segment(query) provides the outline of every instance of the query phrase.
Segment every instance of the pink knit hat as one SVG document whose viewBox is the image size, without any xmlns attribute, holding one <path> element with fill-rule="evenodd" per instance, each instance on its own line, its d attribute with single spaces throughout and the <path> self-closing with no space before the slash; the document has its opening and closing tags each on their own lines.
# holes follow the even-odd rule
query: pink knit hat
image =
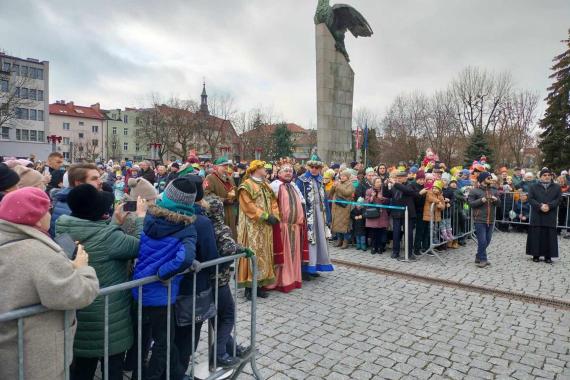
<svg viewBox="0 0 570 380">
<path fill-rule="evenodd" d="M 49 210 L 50 206 L 50 200 L 46 193 L 39 188 L 25 187 L 6 194 L 0 203 L 0 219 L 17 224 L 35 226 Z"/>
</svg>

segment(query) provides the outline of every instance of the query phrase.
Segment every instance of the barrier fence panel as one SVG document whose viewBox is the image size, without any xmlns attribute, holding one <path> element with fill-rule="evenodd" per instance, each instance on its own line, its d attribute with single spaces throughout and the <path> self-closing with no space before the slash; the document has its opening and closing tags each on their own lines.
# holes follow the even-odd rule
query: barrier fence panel
<svg viewBox="0 0 570 380">
<path fill-rule="evenodd" d="M 359 203 L 350 201 L 334 200 L 328 200 L 329 203 L 333 204 L 335 203 L 355 206 L 370 207 L 383 209 L 404 211 L 404 228 L 403 237 L 405 242 L 404 245 L 404 260 L 401 260 L 406 262 L 410 261 L 409 259 L 410 251 L 408 235 L 409 228 L 409 216 L 407 207 L 387 205 L 368 203 Z"/>
<path fill-rule="evenodd" d="M 523 227 L 530 224 L 532 216 L 532 207 L 528 201 L 527 193 L 517 192 L 503 192 L 500 195 L 496 216 L 496 222 L 500 231 L 502 226 L 506 226 L 507 230 L 509 225 L 519 225 Z M 570 193 L 564 193 L 557 208 L 557 228 L 563 230 L 570 232 Z"/>
<path fill-rule="evenodd" d="M 471 209 L 464 201 L 453 202 L 449 207 L 442 210 L 436 210 L 436 204 L 434 203 L 430 206 L 429 237 L 429 247 L 423 254 L 432 254 L 444 265 L 446 264 L 439 254 L 437 248 L 457 240 L 463 244 L 466 238 L 474 238 L 474 227 Z M 441 217 L 436 218 L 437 211 Z"/>
<path fill-rule="evenodd" d="M 215 379 L 231 375 L 232 379 L 236 379 L 249 362 L 251 366 L 253 374 L 256 379 L 262 379 L 256 365 L 256 320 L 257 292 L 253 291 L 251 297 L 250 322 L 250 349 L 240 360 L 235 369 L 225 370 L 217 367 L 216 357 L 218 326 L 218 286 L 220 265 L 233 264 L 235 268 L 233 278 L 235 284 L 233 297 L 235 306 L 235 315 L 233 329 L 233 356 L 236 356 L 238 335 L 237 322 L 237 267 L 238 259 L 245 257 L 245 253 L 231 256 L 224 257 L 203 263 L 194 262 L 193 269 L 177 276 L 191 276 L 193 285 L 192 304 L 192 321 L 196 321 L 196 278 L 198 273 L 209 268 L 214 268 L 215 278 L 212 282 L 215 308 L 216 312 L 213 323 L 208 323 L 209 334 L 207 348 L 207 374 L 198 377 L 196 373 L 197 362 L 195 332 L 196 322 L 191 325 L 191 344 L 190 373 L 190 378 L 205 379 Z M 102 369 L 103 379 L 108 380 L 109 376 L 109 296 L 137 288 L 140 301 L 142 294 L 143 286 L 160 281 L 156 275 L 100 289 L 98 298 L 103 298 L 104 310 L 104 355 Z M 41 305 L 34 305 L 0 314 L 0 324 L 16 323 L 17 335 L 18 380 L 25 380 L 26 359 L 25 354 L 25 339 L 24 322 L 26 318 L 52 311 Z M 142 379 L 143 368 L 142 364 L 149 354 L 148 348 L 143 345 L 143 309 L 142 302 L 136 302 L 136 330 L 137 344 L 131 349 L 136 349 L 136 378 Z M 166 281 L 168 302 L 167 307 L 166 336 L 166 380 L 171 379 L 171 355 L 178 354 L 172 347 L 171 330 L 175 328 L 170 321 L 174 320 L 171 299 L 173 278 Z M 75 311 L 64 311 L 64 368 L 66 380 L 70 379 L 70 367 L 72 360 L 69 354 L 72 350 L 72 333 L 71 329 Z M 256 258 L 252 256 L 249 260 L 252 271 L 252 290 L 257 288 L 257 263 Z"/>
</svg>

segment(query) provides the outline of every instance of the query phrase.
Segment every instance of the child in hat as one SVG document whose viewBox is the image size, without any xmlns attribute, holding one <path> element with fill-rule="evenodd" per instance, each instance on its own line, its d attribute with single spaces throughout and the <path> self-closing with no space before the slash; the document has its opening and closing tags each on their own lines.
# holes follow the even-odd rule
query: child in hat
<svg viewBox="0 0 570 380">
<path fill-rule="evenodd" d="M 356 249 L 365 251 L 367 250 L 366 237 L 366 233 L 364 213 L 363 205 L 364 203 L 364 197 L 359 197 L 357 201 L 358 204 L 351 211 L 351 218 L 353 222 L 353 230 L 355 235 L 356 243 Z"/>
</svg>

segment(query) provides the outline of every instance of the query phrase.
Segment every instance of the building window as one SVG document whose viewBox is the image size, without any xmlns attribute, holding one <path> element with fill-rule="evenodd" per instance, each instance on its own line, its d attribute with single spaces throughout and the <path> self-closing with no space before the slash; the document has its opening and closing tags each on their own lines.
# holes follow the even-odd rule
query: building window
<svg viewBox="0 0 570 380">
<path fill-rule="evenodd" d="M 44 131 L 37 131 L 37 135 L 38 139 L 39 142 L 43 142 L 44 140 Z"/>
<path fill-rule="evenodd" d="M 29 98 L 29 99 L 34 100 L 36 100 L 36 90 L 34 89 L 29 89 L 29 94 L 28 92 Z"/>
<path fill-rule="evenodd" d="M 15 75 L 20 75 L 20 66 L 17 64 L 13 64 L 12 67 L 12 69 Z"/>
<path fill-rule="evenodd" d="M 125 142 L 123 148 L 124 151 L 127 151 L 128 149 L 128 142 Z"/>
<path fill-rule="evenodd" d="M 140 144 L 138 143 L 136 143 L 135 148 L 136 151 L 138 152 L 140 149 Z"/>
<path fill-rule="evenodd" d="M 29 141 L 29 130 L 23 129 L 22 130 L 22 140 L 25 141 Z"/>
<path fill-rule="evenodd" d="M 128 136 L 128 128 L 124 128 L 124 132 L 123 130 L 124 133 L 124 136 Z"/>
<path fill-rule="evenodd" d="M 117 149 L 117 144 L 118 143 L 114 142 L 112 144 L 112 149 L 115 150 Z"/>
<path fill-rule="evenodd" d="M 36 75 L 36 69 L 33 67 L 29 67 L 28 72 L 30 78 L 35 79 Z"/>
<path fill-rule="evenodd" d="M 83 139 L 84 138 L 84 134 L 83 133 L 79 133 L 78 136 L 79 139 Z"/>
<path fill-rule="evenodd" d="M 2 70 L 6 72 L 10 72 L 11 64 L 7 62 L 4 62 L 2 66 Z"/>
<path fill-rule="evenodd" d="M 35 130 L 30 130 L 30 141 L 37 141 L 37 131 Z"/>
<path fill-rule="evenodd" d="M 63 123 L 63 130 L 70 130 L 70 123 Z"/>
<path fill-rule="evenodd" d="M 28 89 L 26 88 L 21 88 L 20 94 L 23 99 L 27 99 L 28 97 Z"/>
<path fill-rule="evenodd" d="M 34 109 L 30 109 L 29 112 L 29 119 L 32 120 L 37 120 L 37 111 Z"/>
<path fill-rule="evenodd" d="M 70 152 L 62 152 L 63 157 L 65 160 L 69 160 L 70 158 Z"/>
<path fill-rule="evenodd" d="M 43 94 L 44 96 L 44 94 L 43 90 L 37 90 L 37 100 L 39 101 L 43 101 L 44 99 Z"/>
<path fill-rule="evenodd" d="M 11 130 L 7 127 L 2 127 L 1 132 L 1 138 L 7 140 L 5 139 L 9 139 L 9 130 Z"/>
<path fill-rule="evenodd" d="M 113 135 L 117 135 L 117 127 L 112 127 L 112 133 Z"/>
<path fill-rule="evenodd" d="M 19 140 L 17 141 L 21 140 L 21 129 L 16 129 L 16 140 Z"/>
<path fill-rule="evenodd" d="M 112 113 L 111 115 L 111 119 L 116 120 L 116 113 Z"/>
<path fill-rule="evenodd" d="M 1 81 L 0 79 L 0 91 L 4 92 L 8 92 L 8 88 L 9 88 L 8 84 L 8 80 L 6 80 L 2 79 Z"/>
<path fill-rule="evenodd" d="M 37 77 L 37 79 L 42 80 L 44 79 L 43 73 L 43 69 L 36 69 Z"/>
<path fill-rule="evenodd" d="M 98 127 L 97 125 L 93 125 L 92 128 L 92 132 L 94 133 L 98 133 Z"/>
<path fill-rule="evenodd" d="M 124 115 L 124 123 L 128 123 L 128 115 Z"/>
<path fill-rule="evenodd" d="M 68 137 L 64 137 L 63 140 L 63 144 L 65 145 L 69 145 L 70 141 L 70 138 Z"/>
<path fill-rule="evenodd" d="M 93 139 L 92 141 L 92 145 L 96 147 L 97 145 L 98 147 L 98 141 L 97 139 Z"/>
<path fill-rule="evenodd" d="M 28 120 L 29 118 L 29 110 L 25 108 L 22 108 L 21 111 L 21 116 L 22 116 L 21 118 L 25 120 Z"/>
<path fill-rule="evenodd" d="M 15 94 L 16 97 L 20 97 L 20 87 L 16 87 Z"/>
<path fill-rule="evenodd" d="M 37 120 L 40 121 L 44 121 L 44 111 L 42 110 L 38 110 L 37 116 Z"/>
<path fill-rule="evenodd" d="M 28 76 L 28 67 L 26 66 L 21 66 L 20 73 L 20 75 L 25 77 Z"/>
<path fill-rule="evenodd" d="M 84 122 L 83 121 L 79 121 L 79 126 L 84 126 Z"/>
</svg>

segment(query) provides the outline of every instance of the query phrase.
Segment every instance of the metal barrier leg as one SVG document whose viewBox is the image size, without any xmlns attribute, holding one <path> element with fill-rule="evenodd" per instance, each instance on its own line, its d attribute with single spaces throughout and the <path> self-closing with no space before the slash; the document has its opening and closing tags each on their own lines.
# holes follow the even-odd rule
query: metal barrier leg
<svg viewBox="0 0 570 380">
<path fill-rule="evenodd" d="M 138 286 L 138 294 L 137 317 L 137 324 L 138 322 L 137 331 L 138 340 L 137 345 L 137 374 L 138 380 L 142 380 L 142 296 L 142 286 Z"/>
<path fill-rule="evenodd" d="M 19 318 L 17 323 L 18 327 L 18 372 L 19 380 L 24 380 L 25 377 L 24 372 L 24 322 L 23 318 Z"/>
<path fill-rule="evenodd" d="M 108 370 L 109 364 L 109 306 L 109 296 L 105 296 L 104 299 L 104 380 L 108 380 L 109 376 Z"/>
<path fill-rule="evenodd" d="M 257 368 L 256 363 L 256 347 L 256 320 L 257 298 L 256 292 L 252 292 L 251 311 L 251 342 L 252 352 L 250 361 L 253 374 L 256 379 L 261 380 L 262 377 Z M 257 288 L 257 260 L 255 256 L 251 258 L 252 271 L 253 273 L 252 284 L 252 288 L 255 289 Z"/>
</svg>

